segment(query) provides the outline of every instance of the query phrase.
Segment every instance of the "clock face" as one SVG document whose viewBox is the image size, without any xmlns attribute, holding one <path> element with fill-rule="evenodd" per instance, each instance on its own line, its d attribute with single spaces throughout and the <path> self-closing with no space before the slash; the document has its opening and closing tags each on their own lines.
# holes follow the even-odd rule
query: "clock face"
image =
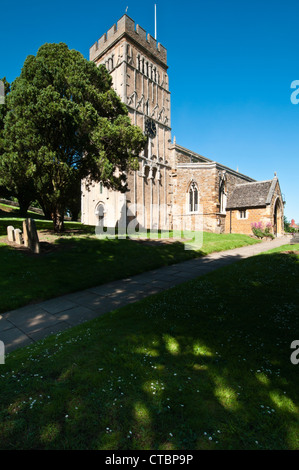
<svg viewBox="0 0 299 470">
<path fill-rule="evenodd" d="M 151 119 L 147 119 L 145 123 L 145 128 L 146 136 L 147 134 L 150 138 L 154 138 L 156 135 L 156 126 L 155 122 Z"/>
</svg>

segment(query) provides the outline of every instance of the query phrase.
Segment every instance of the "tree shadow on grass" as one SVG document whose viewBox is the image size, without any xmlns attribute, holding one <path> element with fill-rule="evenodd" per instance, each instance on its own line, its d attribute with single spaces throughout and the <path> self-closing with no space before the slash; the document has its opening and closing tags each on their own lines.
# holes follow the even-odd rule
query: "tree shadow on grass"
<svg viewBox="0 0 299 470">
<path fill-rule="evenodd" d="M 290 360 L 290 346 L 298 329 L 298 256 L 273 254 L 255 257 L 241 262 L 119 310 L 31 347 L 28 351 L 16 351 L 4 367 L 0 380 L 1 392 L 0 448 L 101 449 L 167 449 L 298 449 L 298 406 L 298 371 Z"/>
<path fill-rule="evenodd" d="M 103 284 L 190 259 L 201 254 L 198 252 L 186 251 L 183 244 L 178 242 L 174 244 L 154 246 L 138 244 L 130 240 L 99 240 L 91 238 L 75 238 L 71 239 L 59 239 L 52 250 L 48 243 L 41 246 L 46 249 L 39 255 L 34 254 L 25 248 L 14 249 L 10 246 L 0 245 L 0 283 L 1 287 L 0 302 L 0 311 L 6 311 L 23 306 L 37 299 L 39 301 L 82 290 Z"/>
</svg>

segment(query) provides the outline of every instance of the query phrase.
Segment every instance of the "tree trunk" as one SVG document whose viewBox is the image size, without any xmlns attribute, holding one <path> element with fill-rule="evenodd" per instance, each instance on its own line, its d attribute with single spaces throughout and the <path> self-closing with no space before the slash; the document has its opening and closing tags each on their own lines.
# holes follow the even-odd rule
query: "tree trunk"
<svg viewBox="0 0 299 470">
<path fill-rule="evenodd" d="M 21 197 L 18 197 L 19 209 L 19 213 L 20 217 L 22 217 L 26 218 L 27 216 L 27 212 L 31 201 Z"/>
<path fill-rule="evenodd" d="M 64 211 L 63 211 L 56 209 L 52 214 L 52 218 L 54 226 L 54 230 L 56 233 L 60 233 L 64 232 Z"/>
<path fill-rule="evenodd" d="M 75 209 L 77 210 L 71 210 L 71 220 L 77 222 L 79 217 L 80 209 Z"/>
<path fill-rule="evenodd" d="M 39 200 L 39 203 L 42 209 L 46 220 L 51 220 L 52 218 L 51 214 L 51 210 L 47 208 L 41 200 Z"/>
</svg>

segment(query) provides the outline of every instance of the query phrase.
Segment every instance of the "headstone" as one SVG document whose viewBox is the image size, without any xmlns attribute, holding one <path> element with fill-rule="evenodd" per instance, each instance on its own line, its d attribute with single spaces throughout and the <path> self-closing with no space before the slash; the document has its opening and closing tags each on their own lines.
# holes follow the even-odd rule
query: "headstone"
<svg viewBox="0 0 299 470">
<path fill-rule="evenodd" d="M 298 244 L 299 242 L 299 233 L 295 233 L 294 232 L 293 237 L 291 240 L 290 244 Z"/>
<path fill-rule="evenodd" d="M 8 241 L 11 242 L 15 242 L 15 238 L 14 227 L 12 226 L 8 226 L 7 229 Z"/>
<path fill-rule="evenodd" d="M 23 233 L 24 245 L 34 252 L 35 253 L 40 253 L 40 247 L 39 240 L 38 236 L 34 219 L 28 218 L 23 221 Z"/>
<path fill-rule="evenodd" d="M 22 231 L 20 229 L 16 229 L 14 232 L 15 236 L 15 243 L 19 245 L 22 245 L 23 243 Z"/>
</svg>

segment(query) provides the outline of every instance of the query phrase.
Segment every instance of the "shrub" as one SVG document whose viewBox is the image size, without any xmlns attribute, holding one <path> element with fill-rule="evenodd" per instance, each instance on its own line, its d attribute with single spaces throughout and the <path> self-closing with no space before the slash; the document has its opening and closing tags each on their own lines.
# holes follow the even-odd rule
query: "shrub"
<svg viewBox="0 0 299 470">
<path fill-rule="evenodd" d="M 264 226 L 262 222 L 257 222 L 259 223 L 252 223 L 251 226 L 253 234 L 258 238 L 261 238 L 268 237 L 272 239 L 275 238 L 273 234 L 271 232 L 272 227 L 271 223 L 267 223 L 265 227 Z"/>
</svg>

